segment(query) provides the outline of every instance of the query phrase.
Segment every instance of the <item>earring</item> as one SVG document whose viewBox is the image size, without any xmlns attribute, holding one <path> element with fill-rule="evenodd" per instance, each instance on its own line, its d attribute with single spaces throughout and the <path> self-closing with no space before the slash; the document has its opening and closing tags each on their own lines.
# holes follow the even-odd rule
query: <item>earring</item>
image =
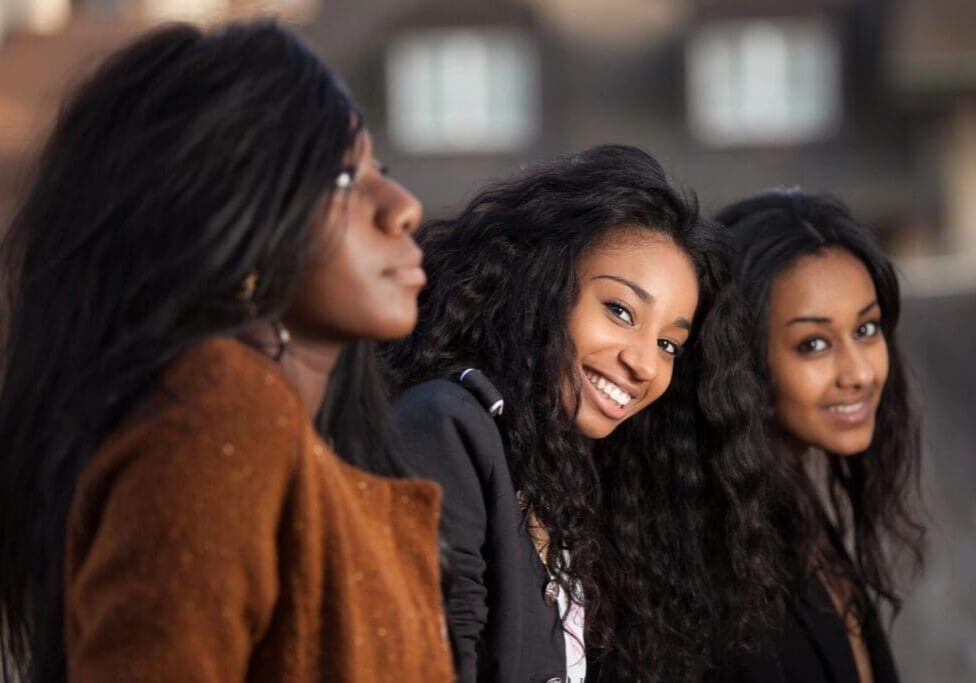
<svg viewBox="0 0 976 683">
<path fill-rule="evenodd" d="M 245 278 L 242 282 L 237 294 L 237 299 L 244 302 L 251 302 L 256 289 L 258 278 L 258 274 L 257 270 L 252 270 Z"/>
<path fill-rule="evenodd" d="M 278 347 L 273 358 L 277 362 L 282 358 L 286 350 L 287 345 L 290 340 L 290 334 L 286 327 L 278 320 L 272 321 L 272 325 L 278 340 Z"/>
</svg>

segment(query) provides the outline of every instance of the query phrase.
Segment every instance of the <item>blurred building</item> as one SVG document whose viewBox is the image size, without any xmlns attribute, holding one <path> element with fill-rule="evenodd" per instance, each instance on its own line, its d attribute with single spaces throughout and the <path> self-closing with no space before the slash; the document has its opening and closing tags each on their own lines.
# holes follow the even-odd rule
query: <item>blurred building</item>
<svg viewBox="0 0 976 683">
<path fill-rule="evenodd" d="M 799 3 L 755 0 L 507 0 L 496 2 L 342 0 L 325 3 L 310 33 L 326 58 L 345 74 L 399 173 L 410 181 L 434 213 L 453 205 L 477 183 L 503 173 L 527 159 L 567 152 L 604 141 L 624 141 L 650 148 L 680 180 L 699 191 L 709 210 L 757 189 L 782 184 L 839 192 L 899 251 L 918 253 L 976 252 L 976 200 L 965 189 L 976 177 L 976 4 L 966 0 L 822 0 Z"/>
<path fill-rule="evenodd" d="M 136 33 L 160 22 L 180 20 L 206 23 L 262 14 L 274 14 L 299 24 L 309 21 L 317 6 L 317 0 L 0 0 L 0 221 L 7 219 L 30 173 L 30 162 L 55 115 L 67 88 L 78 82 L 117 46 Z"/>
</svg>

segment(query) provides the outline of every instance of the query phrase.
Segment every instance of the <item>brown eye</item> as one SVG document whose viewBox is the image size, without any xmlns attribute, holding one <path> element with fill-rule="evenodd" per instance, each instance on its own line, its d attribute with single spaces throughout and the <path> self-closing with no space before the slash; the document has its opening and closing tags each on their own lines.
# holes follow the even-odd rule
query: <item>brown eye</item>
<svg viewBox="0 0 976 683">
<path fill-rule="evenodd" d="M 871 321 L 864 323 L 857 328 L 855 336 L 858 338 L 868 338 L 875 337 L 880 331 L 880 324 L 876 321 Z"/>
<path fill-rule="evenodd" d="M 802 354 L 811 354 L 821 352 L 829 348 L 829 344 L 823 338 L 813 337 L 804 340 L 797 345 L 797 351 Z"/>
<path fill-rule="evenodd" d="M 665 338 L 658 340 L 658 346 L 668 354 L 679 359 L 684 352 L 684 347 L 676 342 Z"/>
<path fill-rule="evenodd" d="M 604 303 L 605 308 L 615 317 L 619 319 L 623 322 L 629 325 L 633 325 L 633 317 L 630 311 L 624 306 L 619 303 L 612 301 Z"/>
</svg>

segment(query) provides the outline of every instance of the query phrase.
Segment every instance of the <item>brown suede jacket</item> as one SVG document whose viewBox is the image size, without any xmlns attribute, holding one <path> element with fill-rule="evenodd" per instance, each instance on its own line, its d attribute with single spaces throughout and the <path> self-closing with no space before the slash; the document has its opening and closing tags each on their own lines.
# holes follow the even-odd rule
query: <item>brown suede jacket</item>
<svg viewBox="0 0 976 683">
<path fill-rule="evenodd" d="M 87 682 L 349 682 L 439 683 L 453 680 L 443 620 L 437 543 L 440 491 L 434 483 L 416 480 L 394 480 L 367 474 L 341 461 L 319 440 L 296 393 L 271 360 L 235 340 L 224 338 L 201 343 L 181 355 L 162 376 L 159 386 L 101 445 L 81 475 L 68 519 L 65 600 L 65 632 L 69 680 Z"/>
</svg>

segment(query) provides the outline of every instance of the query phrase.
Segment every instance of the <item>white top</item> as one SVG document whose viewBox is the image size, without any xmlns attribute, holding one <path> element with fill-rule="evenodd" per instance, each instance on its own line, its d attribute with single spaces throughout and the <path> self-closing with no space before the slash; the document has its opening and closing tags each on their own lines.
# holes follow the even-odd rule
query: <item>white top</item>
<svg viewBox="0 0 976 683">
<path fill-rule="evenodd" d="M 586 672 L 586 661 L 584 641 L 585 611 L 581 604 L 574 602 L 570 603 L 569 598 L 566 591 L 560 588 L 557 599 L 557 603 L 560 617 L 564 615 L 563 624 L 567 667 L 566 671 L 567 675 L 566 683 L 584 683 Z M 569 557 L 567 552 L 565 556 L 567 567 L 569 563 Z"/>
</svg>

